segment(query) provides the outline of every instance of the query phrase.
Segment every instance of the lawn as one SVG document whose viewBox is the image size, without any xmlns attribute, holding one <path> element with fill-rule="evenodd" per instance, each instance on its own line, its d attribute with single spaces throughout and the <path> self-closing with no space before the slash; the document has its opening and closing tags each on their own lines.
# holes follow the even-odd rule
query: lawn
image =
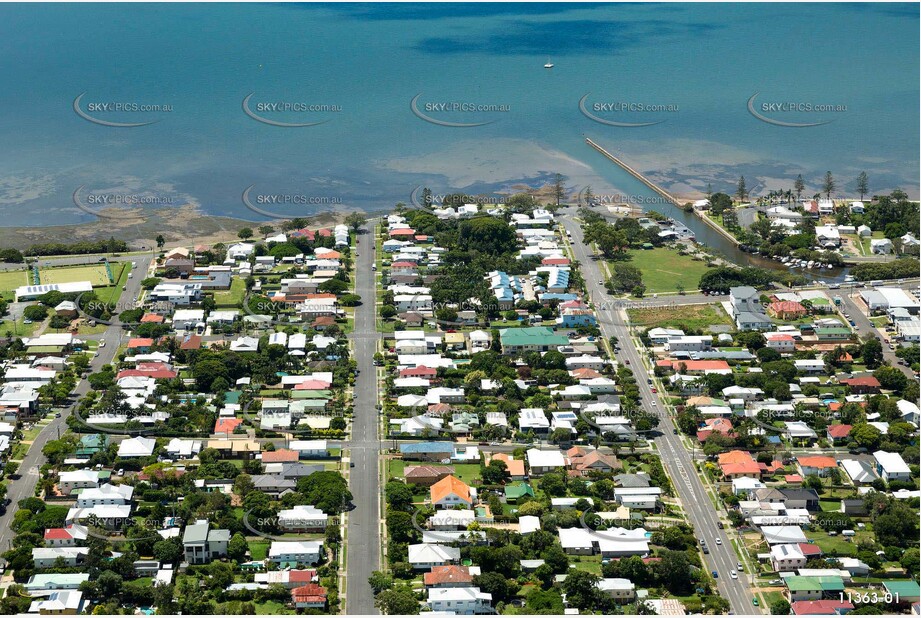
<svg viewBox="0 0 921 618">
<path fill-rule="evenodd" d="M 696 261 L 690 256 L 681 256 L 676 249 L 661 247 L 649 250 L 631 250 L 629 253 L 632 259 L 631 264 L 640 269 L 647 293 L 657 293 L 674 292 L 682 290 L 697 290 L 700 279 L 708 269 L 705 261 Z"/>
<path fill-rule="evenodd" d="M 245 281 L 239 277 L 232 278 L 230 289 L 226 291 L 215 292 L 214 297 L 215 302 L 218 309 L 228 309 L 239 308 L 245 295 Z"/>
<path fill-rule="evenodd" d="M 269 547 L 269 541 L 249 541 L 249 548 L 251 555 L 252 561 L 261 561 L 265 559 L 267 555 Z"/>
<path fill-rule="evenodd" d="M 255 610 L 257 615 L 295 614 L 295 612 L 289 608 L 283 603 L 276 601 L 269 600 L 261 603 L 254 603 Z"/>
<path fill-rule="evenodd" d="M 871 532 L 864 530 L 858 530 L 855 537 L 829 536 L 826 532 L 818 530 L 812 530 L 807 533 L 810 542 L 819 546 L 825 554 L 832 554 L 842 556 L 855 556 L 857 551 L 857 545 L 861 540 L 870 541 L 874 540 Z"/>
<path fill-rule="evenodd" d="M 27 275 L 26 270 L 14 270 L 12 271 L 4 271 L 0 272 L 0 297 L 10 301 L 14 301 L 14 290 L 19 287 L 30 284 Z"/>
<path fill-rule="evenodd" d="M 110 286 L 110 282 L 107 270 L 104 264 L 96 264 L 92 265 L 46 268 L 40 268 L 39 273 L 41 284 L 66 283 L 84 281 L 90 281 L 94 287 L 101 287 Z M 116 265 L 112 264 L 113 274 L 117 279 Z"/>
<path fill-rule="evenodd" d="M 648 307 L 628 310 L 628 315 L 632 325 L 651 328 L 660 327 L 680 328 L 684 330 L 697 329 L 705 332 L 710 325 L 732 325 L 731 320 L 721 306 L 708 304 L 706 305 L 664 305 L 660 307 Z"/>
</svg>

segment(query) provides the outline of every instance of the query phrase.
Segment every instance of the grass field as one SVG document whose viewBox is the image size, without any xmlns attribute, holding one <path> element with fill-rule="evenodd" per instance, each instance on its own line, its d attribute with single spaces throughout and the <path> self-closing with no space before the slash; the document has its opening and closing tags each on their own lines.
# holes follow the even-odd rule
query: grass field
<svg viewBox="0 0 921 618">
<path fill-rule="evenodd" d="M 708 269 L 705 261 L 695 261 L 689 256 L 681 256 L 675 249 L 661 247 L 648 250 L 632 250 L 628 253 L 632 256 L 631 263 L 641 270 L 647 293 L 658 293 L 673 292 L 681 290 L 694 290 L 698 289 L 700 278 Z"/>
<path fill-rule="evenodd" d="M 94 264 L 96 265 L 75 266 L 51 268 L 40 268 L 39 275 L 42 284 L 67 283 L 82 281 L 90 281 L 94 287 L 109 286 L 110 282 L 106 268 L 104 264 Z"/>
<path fill-rule="evenodd" d="M 218 309 L 230 309 L 239 308 L 245 295 L 245 281 L 238 277 L 232 279 L 230 290 L 224 291 L 219 291 L 214 293 L 214 299 Z"/>
<path fill-rule="evenodd" d="M 455 468 L 454 476 L 468 484 L 472 483 L 474 479 L 479 479 L 480 475 L 480 468 L 479 464 L 448 464 Z M 403 475 L 403 471 L 406 465 L 425 465 L 431 462 L 422 462 L 404 461 L 400 459 L 392 459 L 389 464 L 388 469 L 389 476 L 401 478 Z"/>
<path fill-rule="evenodd" d="M 20 286 L 28 285 L 30 283 L 25 270 L 19 270 L 15 271 L 4 271 L 0 272 L 0 296 L 6 300 L 13 301 L 14 297 L 13 291 Z"/>
<path fill-rule="evenodd" d="M 732 325 L 729 317 L 720 305 L 682 305 L 629 309 L 628 313 L 631 324 L 650 328 L 665 327 L 706 330 L 709 325 Z"/>
</svg>

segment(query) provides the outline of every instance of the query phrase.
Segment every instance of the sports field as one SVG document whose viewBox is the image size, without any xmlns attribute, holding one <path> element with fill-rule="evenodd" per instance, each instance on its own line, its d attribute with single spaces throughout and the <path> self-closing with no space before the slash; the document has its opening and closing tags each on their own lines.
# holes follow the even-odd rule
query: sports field
<svg viewBox="0 0 921 618">
<path fill-rule="evenodd" d="M 41 268 L 39 273 L 41 284 L 68 283 L 82 281 L 90 281 L 94 287 L 100 287 L 110 285 L 108 274 L 104 264 L 97 264 L 93 265 L 50 268 Z"/>
</svg>

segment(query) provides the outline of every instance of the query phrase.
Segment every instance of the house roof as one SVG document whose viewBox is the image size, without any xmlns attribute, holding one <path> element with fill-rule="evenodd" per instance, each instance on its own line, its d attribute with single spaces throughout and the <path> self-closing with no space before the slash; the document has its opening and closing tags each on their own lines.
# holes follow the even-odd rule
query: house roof
<svg viewBox="0 0 921 618">
<path fill-rule="evenodd" d="M 430 494 L 431 502 L 435 503 L 439 502 L 449 495 L 454 494 L 467 503 L 473 502 L 470 495 L 470 487 L 464 482 L 452 475 L 449 475 L 432 485 L 430 489 Z"/>
<path fill-rule="evenodd" d="M 466 584 L 472 582 L 472 577 L 467 566 L 445 565 L 443 566 L 434 566 L 430 572 L 424 574 L 424 582 L 425 586 L 442 586 L 448 584 Z"/>
<path fill-rule="evenodd" d="M 846 424 L 835 424 L 827 427 L 827 432 L 830 437 L 835 438 L 843 438 L 848 436 L 852 428 L 852 425 Z"/>
<path fill-rule="evenodd" d="M 839 381 L 843 384 L 850 386 L 857 386 L 880 387 L 881 385 L 879 381 L 873 376 L 866 376 L 862 377 L 852 378 Z"/>
<path fill-rule="evenodd" d="M 306 585 L 292 589 L 291 594 L 292 600 L 296 603 L 325 603 L 327 596 L 327 592 L 324 587 L 316 583 L 310 583 Z"/>
<path fill-rule="evenodd" d="M 437 466 L 419 465 L 417 466 L 407 466 L 404 470 L 404 478 L 408 479 L 421 478 L 428 478 L 453 474 L 456 469 L 452 466 Z"/>
<path fill-rule="evenodd" d="M 841 610 L 850 610 L 854 609 L 854 605 L 846 601 L 826 599 L 827 600 L 797 601 L 790 605 L 794 615 L 839 615 L 846 612 Z"/>
<path fill-rule="evenodd" d="M 805 456 L 797 457 L 797 460 L 801 466 L 805 467 L 824 468 L 833 468 L 837 467 L 837 462 L 834 457 L 828 456 L 817 455 L 815 456 Z"/>
<path fill-rule="evenodd" d="M 232 433 L 235 429 L 237 427 L 243 423 L 242 419 L 236 418 L 220 418 L 216 421 L 213 433 Z"/>
<path fill-rule="evenodd" d="M 299 453 L 296 451 L 288 449 L 280 449 L 273 451 L 266 451 L 262 453 L 262 463 L 290 463 L 298 461 L 299 457 Z"/>
</svg>

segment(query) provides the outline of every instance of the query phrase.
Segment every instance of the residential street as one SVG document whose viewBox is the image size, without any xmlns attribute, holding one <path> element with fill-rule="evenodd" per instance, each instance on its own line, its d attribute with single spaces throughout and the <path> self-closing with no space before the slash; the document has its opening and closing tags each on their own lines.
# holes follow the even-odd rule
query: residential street
<svg viewBox="0 0 921 618">
<path fill-rule="evenodd" d="M 349 443 L 342 446 L 348 448 L 351 465 L 349 480 L 355 509 L 349 512 L 346 544 L 347 556 L 346 594 L 345 605 L 348 614 L 356 615 L 377 613 L 368 579 L 373 571 L 380 568 L 380 495 L 381 485 L 378 466 L 380 446 L 378 431 L 376 368 L 373 364 L 373 356 L 377 349 L 378 334 L 376 330 L 376 291 L 375 274 L 371 268 L 374 261 L 374 233 L 363 233 L 357 249 L 356 268 L 356 292 L 362 297 L 362 304 L 356 308 L 354 330 L 350 336 L 353 346 L 353 353 L 359 369 L 354 388 L 354 412 Z M 369 223 L 364 232 L 373 231 L 373 224 Z"/>
<path fill-rule="evenodd" d="M 6 513 L 0 519 L 0 548 L 4 551 L 9 548 L 9 543 L 15 534 L 10 528 L 19 501 L 34 495 L 35 487 L 39 479 L 39 469 L 46 462 L 42 450 L 46 443 L 57 438 L 67 430 L 66 419 L 71 409 L 61 409 L 61 418 L 54 418 L 38 435 L 30 447 L 20 466 L 19 477 L 8 481 L 8 496 L 11 501 Z M 106 340 L 106 346 L 98 349 L 98 355 L 90 360 L 89 373 L 97 372 L 104 366 L 112 362 L 125 332 L 119 326 L 109 326 L 103 334 L 89 337 L 98 340 Z M 123 308 L 139 294 L 141 287 L 141 282 L 151 263 L 152 254 L 134 256 L 134 261 L 138 263 L 133 277 L 127 280 L 126 290 L 122 291 L 118 301 Z M 88 380 L 80 380 L 72 396 L 74 401 L 78 401 L 90 390 Z"/>
<path fill-rule="evenodd" d="M 733 612 L 737 614 L 761 613 L 763 608 L 752 605 L 752 593 L 745 573 L 740 573 L 738 580 L 730 579 L 729 570 L 736 570 L 738 558 L 729 541 L 731 530 L 723 531 L 718 528 L 719 517 L 693 465 L 690 455 L 681 442 L 680 437 L 672 433 L 674 425 L 668 414 L 661 414 L 658 428 L 663 434 L 654 440 L 665 468 L 673 482 L 677 494 L 695 530 L 695 536 L 706 540 L 711 553 L 704 557 L 707 569 L 718 571 L 717 585 L 721 595 L 729 601 Z M 666 409 L 658 394 L 653 394 L 645 379 L 652 373 L 645 371 L 642 356 L 634 345 L 619 308 L 614 310 L 613 299 L 598 282 L 602 277 L 599 264 L 590 258 L 590 249 L 584 245 L 581 228 L 567 213 L 558 219 L 572 235 L 572 245 L 575 257 L 581 263 L 589 297 L 598 309 L 599 326 L 606 339 L 613 335 L 619 339 L 621 350 L 616 357 L 620 363 L 628 361 L 637 378 L 637 382 L 645 409 L 653 414 Z M 724 541 L 722 545 L 715 544 L 718 537 Z M 654 400 L 657 406 L 650 405 Z"/>
</svg>

